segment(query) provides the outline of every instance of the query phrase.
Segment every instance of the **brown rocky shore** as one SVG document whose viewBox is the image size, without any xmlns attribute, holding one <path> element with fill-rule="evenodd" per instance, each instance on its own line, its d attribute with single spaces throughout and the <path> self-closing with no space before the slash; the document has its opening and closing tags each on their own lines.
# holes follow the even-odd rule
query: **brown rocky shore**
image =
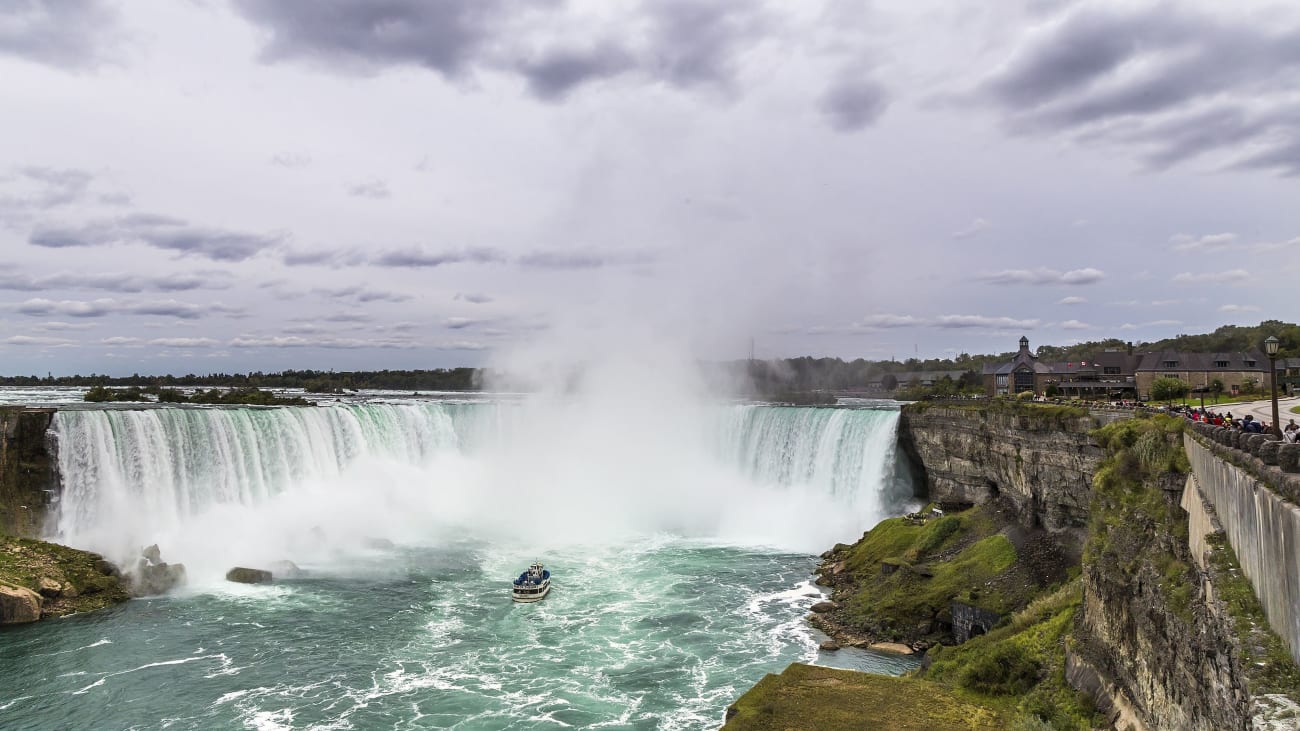
<svg viewBox="0 0 1300 731">
<path fill-rule="evenodd" d="M 20 624 L 113 606 L 129 599 L 130 595 L 118 569 L 98 554 L 32 539 L 0 535 L 0 625 Z"/>
</svg>

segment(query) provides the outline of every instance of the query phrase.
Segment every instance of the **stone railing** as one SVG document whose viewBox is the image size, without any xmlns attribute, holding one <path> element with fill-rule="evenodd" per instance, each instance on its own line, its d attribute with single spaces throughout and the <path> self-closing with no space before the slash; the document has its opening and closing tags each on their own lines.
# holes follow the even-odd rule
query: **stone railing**
<svg viewBox="0 0 1300 731">
<path fill-rule="evenodd" d="M 1272 627 L 1287 645 L 1295 662 L 1300 663 L 1300 444 L 1283 444 L 1270 435 L 1245 433 L 1205 424 L 1195 424 L 1184 442 L 1200 494 L 1210 503 L 1238 559 L 1244 575 L 1250 581 Z"/>
</svg>

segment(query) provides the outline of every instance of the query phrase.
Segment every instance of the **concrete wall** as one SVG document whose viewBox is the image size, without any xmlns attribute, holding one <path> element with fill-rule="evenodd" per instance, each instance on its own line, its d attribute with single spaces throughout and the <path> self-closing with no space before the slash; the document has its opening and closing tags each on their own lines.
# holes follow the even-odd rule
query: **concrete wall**
<svg viewBox="0 0 1300 731">
<path fill-rule="evenodd" d="M 1280 496 L 1262 478 L 1275 471 L 1278 481 L 1289 478 L 1274 468 L 1242 459 L 1243 466 L 1234 465 L 1208 445 L 1189 433 L 1185 438 L 1185 445 L 1199 492 L 1212 506 L 1245 575 L 1251 582 L 1273 629 L 1286 642 L 1295 661 L 1300 664 L 1300 507 Z"/>
</svg>

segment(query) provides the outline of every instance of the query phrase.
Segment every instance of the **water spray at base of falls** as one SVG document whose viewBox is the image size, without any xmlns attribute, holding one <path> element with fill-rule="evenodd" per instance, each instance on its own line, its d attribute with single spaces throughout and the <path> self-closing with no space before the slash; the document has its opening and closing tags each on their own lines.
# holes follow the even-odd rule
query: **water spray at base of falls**
<svg viewBox="0 0 1300 731">
<path fill-rule="evenodd" d="M 581 400 L 473 404 L 420 401 L 319 406 L 314 408 L 89 410 L 61 411 L 55 418 L 62 491 L 52 528 L 53 538 L 123 561 L 133 559 L 144 545 L 157 543 L 196 580 L 220 576 L 228 567 L 291 559 L 301 564 L 330 565 L 383 539 L 410 545 L 430 545 L 469 538 L 505 545 L 597 545 L 661 533 L 720 543 L 814 553 L 840 540 L 850 540 L 906 502 L 893 480 L 897 411 L 702 404 L 681 408 L 597 408 Z"/>
</svg>

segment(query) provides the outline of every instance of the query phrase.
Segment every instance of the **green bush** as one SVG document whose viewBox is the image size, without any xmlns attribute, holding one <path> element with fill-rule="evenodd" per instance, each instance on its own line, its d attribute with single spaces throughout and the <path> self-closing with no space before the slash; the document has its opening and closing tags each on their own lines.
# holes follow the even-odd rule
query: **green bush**
<svg viewBox="0 0 1300 731">
<path fill-rule="evenodd" d="M 959 678 L 960 687 L 977 692 L 992 695 L 1020 695 L 1026 693 L 1039 682 L 1042 665 L 1019 646 L 1011 643 L 1002 643 L 974 659 L 962 672 Z"/>
</svg>

